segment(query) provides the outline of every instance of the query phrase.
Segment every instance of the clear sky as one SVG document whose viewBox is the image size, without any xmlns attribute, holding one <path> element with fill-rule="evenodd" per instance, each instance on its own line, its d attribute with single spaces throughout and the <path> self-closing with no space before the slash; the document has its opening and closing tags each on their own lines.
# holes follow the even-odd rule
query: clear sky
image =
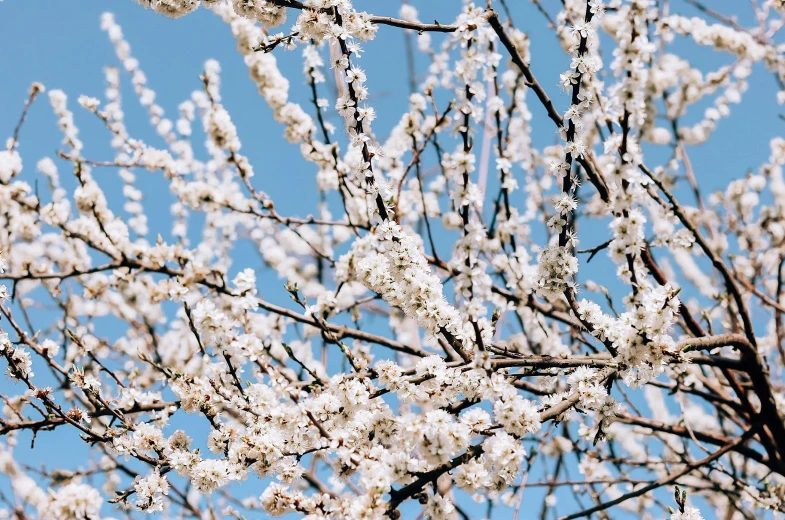
<svg viewBox="0 0 785 520">
<path fill-rule="evenodd" d="M 106 130 L 75 103 L 80 93 L 103 98 L 104 86 L 103 66 L 118 65 L 112 46 L 98 25 L 102 11 L 113 11 L 162 106 L 174 118 L 178 104 L 201 86 L 198 77 L 207 58 L 215 58 L 222 64 L 222 100 L 237 125 L 245 153 L 254 165 L 259 186 L 271 195 L 282 215 L 313 213 L 317 199 L 312 168 L 298 169 L 303 163 L 298 147 L 287 143 L 251 81 L 226 24 L 205 9 L 179 20 L 170 20 L 139 7 L 133 0 L 6 0 L 0 3 L 0 139 L 11 135 L 32 82 L 40 81 L 49 89 L 59 88 L 66 92 L 85 146 L 84 157 L 100 161 L 113 158 Z M 771 74 L 756 65 L 747 93 L 731 118 L 721 121 L 709 145 L 690 148 L 690 156 L 700 181 L 707 191 L 724 188 L 728 181 L 757 168 L 769 155 L 768 140 L 785 130 L 785 123 L 778 115 L 785 112 L 776 103 L 776 84 Z M 383 26 L 358 63 L 367 71 L 372 102 L 380 116 L 373 128 L 382 141 L 407 105 L 408 88 L 402 30 Z M 532 69 L 560 109 L 567 109 L 568 99 L 558 91 L 558 76 L 570 63 L 542 18 L 528 0 L 508 0 L 517 27 L 529 33 L 532 43 Z M 55 155 L 62 139 L 46 98 L 37 101 L 23 130 L 20 149 L 26 168 L 32 173 L 39 158 Z M 29 464 L 39 464 L 43 455 L 77 468 L 87 451 L 54 435 L 41 434 L 42 450 L 23 455 Z M 124 74 L 122 92 L 130 133 L 161 147 L 132 91 L 129 78 Z M 292 82 L 292 97 L 307 106 L 308 93 L 302 79 L 300 51 L 275 50 L 280 69 Z M 422 21 L 451 22 L 460 8 L 460 0 L 421 0 L 412 2 L 420 11 Z M 151 221 L 169 219 L 168 195 L 152 177 L 139 185 L 145 188 L 145 206 Z M 729 57 L 679 41 L 674 48 L 685 51 L 706 73 L 730 61 Z M 532 100 L 536 144 L 540 146 L 554 142 L 553 128 L 541 107 Z M 378 15 L 397 16 L 400 0 L 355 0 L 355 6 Z M 715 9 L 738 16 L 742 23 L 750 22 L 749 4 L 741 0 L 708 0 Z M 679 0 L 672 1 L 672 12 L 693 14 L 696 10 Z M 554 15 L 558 1 L 541 0 Z M 416 69 L 421 73 L 428 64 L 419 56 Z M 283 294 L 270 295 L 272 301 L 280 300 Z M 279 283 L 270 292 L 282 293 Z M 0 380 L 0 393 L 9 382 Z M 586 247 L 596 244 L 584 238 Z"/>
</svg>

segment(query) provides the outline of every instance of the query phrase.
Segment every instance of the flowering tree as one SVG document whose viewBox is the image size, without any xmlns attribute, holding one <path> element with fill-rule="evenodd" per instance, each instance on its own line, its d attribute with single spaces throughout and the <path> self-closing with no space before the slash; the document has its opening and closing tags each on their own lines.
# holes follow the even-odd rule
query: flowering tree
<svg viewBox="0 0 785 520">
<path fill-rule="evenodd" d="M 566 0 L 556 17 L 534 0 L 565 51 L 561 98 L 530 70 L 538 46 L 514 25 L 504 0 L 449 6 L 460 13 L 451 23 L 422 23 L 415 8 L 404 2 L 396 19 L 356 11 L 349 0 L 139 0 L 144 6 L 173 19 L 206 8 L 226 22 L 258 91 L 287 140 L 300 150 L 303 161 L 288 173 L 299 182 L 313 177 L 322 203 L 301 215 L 281 215 L 242 148 L 237 130 L 221 101 L 220 66 L 210 60 L 175 121 L 167 119 L 112 14 L 101 19 L 122 68 L 107 67 L 105 100 L 81 96 L 78 104 L 104 124 L 116 157 L 106 160 L 86 155 L 65 93 L 34 84 L 17 125 L 0 156 L 0 314 L 0 351 L 7 365 L 0 430 L 3 518 L 89 519 L 166 511 L 167 517 L 240 518 L 290 513 L 311 519 L 432 518 L 617 518 L 752 518 L 785 508 L 785 392 L 783 388 L 785 287 L 785 139 L 774 138 L 767 163 L 705 198 L 688 156 L 689 147 L 707 142 L 745 90 L 753 65 L 761 62 L 785 89 L 785 51 L 773 38 L 785 22 L 782 0 L 752 2 L 760 25 L 750 29 L 692 0 L 704 17 L 684 17 L 665 0 Z M 375 133 L 362 47 L 384 25 L 401 29 L 431 63 L 424 77 L 413 76 L 409 107 L 386 137 Z M 22 170 L 20 144 L 28 108 L 46 94 L 64 138 L 57 157 L 38 160 L 37 173 Z M 86 442 L 94 456 L 77 469 L 20 464 L 14 456 L 19 438 Z M 152 237 L 136 175 L 146 169 L 164 178 L 174 198 L 168 234 Z M 121 69 L 128 74 L 163 148 L 156 148 L 128 133 L 120 96 Z M 733 63 L 708 73 L 670 49 L 677 36 L 731 55 Z M 311 99 L 296 103 L 274 57 L 287 49 L 300 52 Z M 124 200 L 115 208 L 101 186 L 104 177 L 118 173 Z M 593 282 L 581 268 L 591 261 L 616 273 Z M 558 144 L 538 149 L 531 138 L 533 132 L 557 132 Z M 262 267 L 236 253 L 239 244 L 250 244 L 261 254 Z M 206 153 L 194 151 L 193 125 L 204 128 Z M 260 273 L 275 273 L 286 285 L 256 286 Z M 534 112 L 548 115 L 552 128 L 532 129 Z"/>
</svg>

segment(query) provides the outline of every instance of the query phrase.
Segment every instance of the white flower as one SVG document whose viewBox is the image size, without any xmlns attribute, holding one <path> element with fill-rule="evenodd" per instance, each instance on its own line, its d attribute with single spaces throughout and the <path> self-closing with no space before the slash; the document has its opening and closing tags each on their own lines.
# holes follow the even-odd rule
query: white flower
<svg viewBox="0 0 785 520">
<path fill-rule="evenodd" d="M 169 484 L 165 476 L 161 476 L 157 467 L 154 471 L 144 478 L 138 478 L 134 485 L 137 497 L 136 506 L 141 510 L 148 513 L 163 511 L 163 499 L 161 495 L 168 495 L 169 491 Z"/>
<path fill-rule="evenodd" d="M 88 110 L 93 110 L 91 111 L 97 110 L 100 104 L 100 100 L 96 98 L 83 95 L 78 98 L 78 103 L 84 108 Z"/>
<path fill-rule="evenodd" d="M 226 110 L 220 105 L 215 105 L 207 114 L 204 120 L 204 125 L 205 131 L 213 140 L 218 147 L 234 151 L 240 150 L 240 143 L 235 126 L 232 121 L 230 116 Z"/>
<path fill-rule="evenodd" d="M 100 520 L 100 511 L 104 501 L 99 492 L 91 486 L 77 482 L 73 482 L 59 488 L 56 492 L 50 491 L 50 498 L 43 508 L 42 517 L 54 520 L 73 520 L 77 519 L 92 520 Z"/>
<path fill-rule="evenodd" d="M 551 246 L 544 250 L 541 256 L 537 273 L 536 289 L 538 293 L 547 298 L 554 299 L 564 294 L 565 291 L 575 286 L 573 278 L 578 270 L 578 260 L 570 251 L 567 247 Z"/>
<path fill-rule="evenodd" d="M 22 169 L 22 160 L 20 154 L 15 150 L 7 151 L 9 150 L 0 151 L 0 182 L 4 183 L 8 183 L 12 178 L 20 173 Z"/>
<path fill-rule="evenodd" d="M 502 397 L 494 403 L 494 417 L 505 429 L 508 433 L 519 436 L 525 435 L 528 433 L 535 433 L 541 429 L 540 416 L 536 404 L 531 401 L 522 398 L 517 393 L 507 397 Z"/>
<path fill-rule="evenodd" d="M 670 516 L 670 520 L 704 520 L 698 509 L 690 506 L 686 506 L 683 513 L 679 512 L 674 513 Z"/>
<path fill-rule="evenodd" d="M 453 514 L 455 511 L 455 507 L 449 499 L 437 493 L 430 496 L 424 508 L 424 512 L 425 518 L 432 520 L 446 520 L 451 519 Z"/>
</svg>

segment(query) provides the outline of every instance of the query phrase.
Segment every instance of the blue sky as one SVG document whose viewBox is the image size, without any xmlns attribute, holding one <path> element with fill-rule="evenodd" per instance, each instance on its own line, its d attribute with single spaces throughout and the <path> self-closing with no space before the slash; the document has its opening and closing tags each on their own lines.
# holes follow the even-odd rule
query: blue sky
<svg viewBox="0 0 785 520">
<path fill-rule="evenodd" d="M 102 161 L 112 157 L 106 130 L 75 103 L 80 93 L 103 98 L 104 85 L 103 66 L 118 65 L 112 46 L 98 25 L 101 12 L 113 11 L 157 96 L 157 102 L 174 118 L 178 104 L 200 87 L 198 77 L 207 58 L 215 58 L 221 62 L 223 102 L 237 125 L 245 153 L 255 166 L 259 186 L 271 195 L 282 215 L 313 213 L 317 199 L 311 166 L 304 168 L 299 149 L 283 140 L 281 127 L 271 119 L 270 111 L 256 92 L 229 31 L 218 17 L 204 10 L 179 20 L 170 20 L 147 11 L 130 0 L 6 0 L 0 4 L 0 138 L 10 137 L 31 83 L 38 80 L 48 88 L 65 90 L 85 144 L 84 156 Z M 757 168 L 769 155 L 768 140 L 785 129 L 785 122 L 777 116 L 785 112 L 775 104 L 776 85 L 771 75 L 757 65 L 741 105 L 733 107 L 734 115 L 720 122 L 710 145 L 690 148 L 690 156 L 699 179 L 708 191 L 723 188 L 729 181 Z M 359 64 L 367 71 L 372 102 L 380 116 L 373 128 L 382 141 L 406 106 L 408 93 L 402 30 L 382 26 L 375 41 L 368 43 Z M 508 0 L 517 26 L 531 35 L 534 72 L 561 110 L 567 107 L 568 99 L 557 90 L 558 75 L 570 64 L 540 15 L 527 0 Z M 20 149 L 28 172 L 32 172 L 38 159 L 53 155 L 62 140 L 46 98 L 37 101 L 23 130 Z M 79 466 L 86 452 L 75 437 L 67 440 L 58 435 L 40 435 L 43 451 L 25 454 L 28 462 L 35 463 L 42 453 Z M 146 116 L 136 100 L 127 76 L 123 76 L 123 95 L 127 124 L 132 135 L 148 139 L 151 145 L 162 145 L 148 125 Z M 168 193 L 154 176 L 139 172 L 151 225 L 168 219 Z M 309 95 L 302 80 L 300 51 L 277 50 L 278 65 L 292 83 L 292 98 L 306 104 Z M 459 0 L 423 0 L 414 2 L 424 21 L 450 22 L 461 7 Z M 674 47 L 687 53 L 707 72 L 731 61 L 725 56 L 680 40 Z M 540 146 L 554 142 L 554 132 L 541 107 L 532 102 L 534 141 Z M 357 7 L 379 15 L 397 16 L 398 0 L 356 0 Z M 750 21 L 748 4 L 739 0 L 711 0 L 714 9 L 738 15 L 742 24 Z M 269 289 L 270 301 L 287 301 L 278 282 Z M 674 0 L 672 11 L 693 14 L 695 9 Z M 559 1 L 542 0 L 553 15 Z M 427 64 L 421 56 L 417 63 L 420 73 Z M 584 237 L 584 247 L 593 246 L 592 237 Z M 105 180 L 116 189 L 121 185 L 116 179 Z M 68 177 L 66 168 L 61 170 L 62 179 Z M 67 455 L 62 453 L 64 443 L 69 447 Z M 1 391 L 8 382 L 0 382 Z"/>
</svg>

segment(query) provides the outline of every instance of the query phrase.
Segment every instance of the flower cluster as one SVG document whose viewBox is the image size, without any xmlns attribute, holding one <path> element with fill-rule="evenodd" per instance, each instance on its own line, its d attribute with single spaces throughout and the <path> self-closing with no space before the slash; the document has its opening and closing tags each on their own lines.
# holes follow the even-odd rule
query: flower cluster
<svg viewBox="0 0 785 520">
<path fill-rule="evenodd" d="M 673 286 L 665 285 L 638 292 L 639 304 L 615 318 L 603 313 L 598 304 L 583 299 L 578 305 L 578 312 L 582 320 L 591 325 L 593 335 L 612 344 L 616 355 L 625 368 L 625 381 L 629 384 L 636 386 L 649 381 L 661 373 L 665 364 L 666 353 L 674 351 L 674 342 L 669 332 L 676 320 L 681 305 Z"/>
<path fill-rule="evenodd" d="M 690 506 L 686 506 L 683 512 L 677 512 L 670 515 L 670 520 L 703 520 L 703 517 L 698 509 L 694 507 Z"/>
<path fill-rule="evenodd" d="M 373 234 L 355 241 L 350 252 L 343 256 L 340 261 L 343 267 L 338 269 L 350 276 L 355 277 L 370 289 L 379 294 L 391 305 L 402 310 L 409 318 L 413 319 L 432 336 L 436 336 L 444 331 L 461 342 L 462 348 L 471 333 L 458 310 L 447 302 L 440 279 L 433 274 L 423 252 L 422 245 L 410 231 L 393 222 L 388 221 L 379 225 Z"/>
<path fill-rule="evenodd" d="M 540 258 L 536 276 L 536 289 L 537 293 L 549 299 L 556 299 L 560 297 L 568 290 L 575 287 L 574 276 L 578 271 L 578 260 L 566 246 L 550 246 L 543 251 Z"/>
</svg>

